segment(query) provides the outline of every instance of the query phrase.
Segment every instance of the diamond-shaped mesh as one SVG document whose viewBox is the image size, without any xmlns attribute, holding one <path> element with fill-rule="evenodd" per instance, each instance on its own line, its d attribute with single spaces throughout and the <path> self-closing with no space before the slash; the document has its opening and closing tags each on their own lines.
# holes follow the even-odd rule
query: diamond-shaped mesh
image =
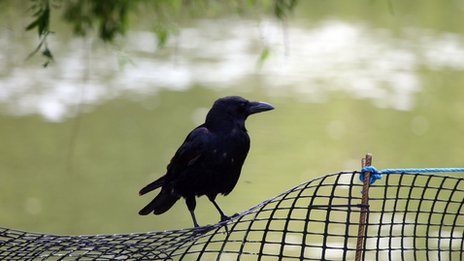
<svg viewBox="0 0 464 261">
<path fill-rule="evenodd" d="M 317 178 L 299 185 L 246 211 L 238 214 L 229 220 L 212 226 L 178 230 L 142 233 L 107 235 L 66 236 L 50 235 L 0 228 L 0 260 L 191 260 L 353 260 L 355 256 L 360 212 L 362 184 L 357 180 L 359 172 L 342 172 Z M 384 175 L 383 179 L 370 186 L 370 195 L 362 256 L 362 260 L 464 260 L 464 178 L 427 174 L 402 173 Z"/>
</svg>

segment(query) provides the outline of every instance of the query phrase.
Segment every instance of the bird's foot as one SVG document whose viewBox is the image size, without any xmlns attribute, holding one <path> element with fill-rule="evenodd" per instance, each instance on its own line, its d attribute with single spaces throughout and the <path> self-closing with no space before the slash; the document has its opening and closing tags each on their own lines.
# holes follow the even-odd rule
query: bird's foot
<svg viewBox="0 0 464 261">
<path fill-rule="evenodd" d="M 236 213 L 231 216 L 221 215 L 221 219 L 220 219 L 219 223 L 224 223 L 221 225 L 223 225 L 225 229 L 227 234 L 229 233 L 228 227 L 227 225 L 227 221 L 232 219 L 240 215 L 238 214 L 240 213 Z"/>
<path fill-rule="evenodd" d="M 222 222 L 226 221 L 230 219 L 230 217 L 225 215 L 221 215 L 220 222 Z"/>
<path fill-rule="evenodd" d="M 203 226 L 197 226 L 193 228 L 193 234 L 197 236 L 200 235 L 204 234 L 214 229 L 214 226 L 212 225 L 207 225 Z"/>
<path fill-rule="evenodd" d="M 221 222 L 233 219 L 239 216 L 240 214 L 238 213 L 236 213 L 230 216 L 226 216 L 226 215 L 221 216 L 221 218 L 220 222 Z"/>
</svg>

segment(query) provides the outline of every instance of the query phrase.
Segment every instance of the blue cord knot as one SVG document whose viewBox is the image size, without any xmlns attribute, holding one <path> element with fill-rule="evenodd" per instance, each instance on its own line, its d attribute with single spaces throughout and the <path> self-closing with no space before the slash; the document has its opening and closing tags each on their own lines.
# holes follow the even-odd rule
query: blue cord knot
<svg viewBox="0 0 464 261">
<path fill-rule="evenodd" d="M 362 168 L 359 178 L 363 183 L 364 181 L 366 172 L 370 172 L 370 177 L 369 184 L 372 184 L 377 180 L 382 178 L 382 174 L 380 170 L 379 172 L 375 167 L 371 166 L 366 166 Z"/>
</svg>

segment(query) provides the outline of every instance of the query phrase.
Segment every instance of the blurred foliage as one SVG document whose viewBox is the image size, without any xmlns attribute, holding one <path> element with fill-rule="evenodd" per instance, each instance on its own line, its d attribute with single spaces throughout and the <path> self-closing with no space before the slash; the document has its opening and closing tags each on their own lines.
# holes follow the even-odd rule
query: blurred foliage
<svg viewBox="0 0 464 261">
<path fill-rule="evenodd" d="M 257 68 L 261 68 L 264 62 L 265 61 L 266 61 L 269 56 L 270 52 L 270 51 L 269 47 L 265 47 L 261 52 L 258 59 L 257 64 Z"/>
<path fill-rule="evenodd" d="M 103 41 L 112 41 L 117 34 L 123 35 L 126 32 L 128 24 L 128 15 L 131 5 L 135 4 L 138 1 L 122 0 L 107 0 L 103 1 L 95 0 L 71 0 L 66 2 L 64 9 L 64 19 L 72 24 L 75 34 L 80 35 L 85 35 L 87 31 L 93 28 L 95 24 L 98 28 L 99 36 Z"/>
<path fill-rule="evenodd" d="M 234 0 L 221 1 L 217 0 L 159 0 L 155 1 L 141 0 L 66 0 L 30 0 L 34 20 L 27 26 L 26 30 L 37 29 L 40 41 L 35 51 L 30 54 L 35 55 L 39 50 L 46 59 L 45 67 L 53 60 L 53 56 L 47 44 L 47 38 L 51 32 L 51 14 L 59 10 L 62 14 L 62 19 L 71 24 L 74 34 L 78 36 L 84 36 L 97 27 L 99 38 L 105 42 L 111 42 L 118 36 L 124 36 L 131 25 L 131 20 L 147 19 L 147 13 L 151 23 L 154 24 L 153 29 L 158 39 L 158 45 L 161 47 L 165 45 L 171 34 L 175 33 L 177 23 L 188 18 L 205 18 L 236 14 L 243 15 L 254 12 L 263 13 L 273 13 L 277 19 L 285 19 L 297 4 L 297 0 L 248 0 L 244 1 Z"/>
<path fill-rule="evenodd" d="M 274 3 L 274 12 L 277 17 L 281 19 L 286 17 L 286 16 L 290 10 L 292 10 L 295 6 L 297 2 L 297 0 L 276 0 Z"/>
<path fill-rule="evenodd" d="M 51 6 L 54 1 L 48 0 L 31 0 L 32 4 L 30 9 L 32 10 L 34 19 L 25 29 L 28 30 L 37 29 L 40 41 L 37 47 L 29 56 L 34 56 L 37 52 L 41 51 L 42 55 L 46 58 L 46 62 L 42 66 L 47 67 L 49 63 L 53 61 L 53 57 L 52 53 L 49 48 L 47 42 L 47 36 L 51 33 L 50 29 L 50 18 Z"/>
</svg>

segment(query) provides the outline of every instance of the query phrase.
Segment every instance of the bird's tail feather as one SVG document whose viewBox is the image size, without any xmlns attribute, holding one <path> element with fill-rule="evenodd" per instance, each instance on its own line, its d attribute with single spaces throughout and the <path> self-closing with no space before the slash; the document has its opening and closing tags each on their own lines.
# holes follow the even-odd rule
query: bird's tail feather
<svg viewBox="0 0 464 261">
<path fill-rule="evenodd" d="M 142 188 L 139 192 L 139 195 L 143 195 L 147 193 L 164 185 L 165 181 L 165 176 L 163 176 L 158 179 Z"/>
<path fill-rule="evenodd" d="M 157 215 L 161 214 L 169 210 L 180 197 L 167 192 L 162 190 L 151 202 L 142 209 L 139 212 L 140 215 L 147 215 L 151 213 L 152 212 Z"/>
</svg>

